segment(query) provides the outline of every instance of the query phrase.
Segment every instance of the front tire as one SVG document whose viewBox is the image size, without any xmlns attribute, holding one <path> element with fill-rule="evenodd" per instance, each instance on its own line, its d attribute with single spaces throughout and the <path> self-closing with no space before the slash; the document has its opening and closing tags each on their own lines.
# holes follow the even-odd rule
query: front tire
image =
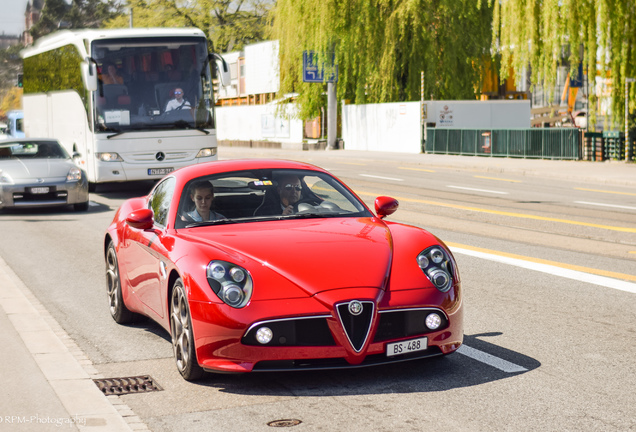
<svg viewBox="0 0 636 432">
<path fill-rule="evenodd" d="M 105 259 L 106 263 L 106 280 L 110 314 L 115 321 L 120 324 L 124 324 L 132 322 L 135 320 L 136 315 L 127 308 L 123 300 L 117 257 L 115 248 L 113 242 L 111 241 L 108 246 Z"/>
<path fill-rule="evenodd" d="M 89 207 L 89 201 L 86 201 L 86 202 L 74 204 L 74 210 L 78 212 L 84 212 L 88 211 Z"/>
<path fill-rule="evenodd" d="M 193 381 L 202 378 L 205 372 L 199 365 L 197 361 L 192 328 L 192 324 L 187 297 L 185 291 L 182 280 L 179 278 L 175 282 L 172 292 L 170 304 L 170 323 L 173 348 L 174 355 L 177 368 L 184 379 L 188 381 Z"/>
</svg>

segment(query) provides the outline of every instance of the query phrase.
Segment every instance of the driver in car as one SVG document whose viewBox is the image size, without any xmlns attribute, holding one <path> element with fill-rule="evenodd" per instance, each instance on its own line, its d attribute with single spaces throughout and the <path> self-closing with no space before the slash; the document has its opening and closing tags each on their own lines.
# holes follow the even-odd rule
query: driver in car
<svg viewBox="0 0 636 432">
<path fill-rule="evenodd" d="M 184 91 L 180 88 L 175 88 L 173 92 L 174 98 L 169 101 L 166 106 L 165 112 L 174 111 L 172 110 L 190 109 L 191 107 L 190 103 L 184 98 Z"/>
<path fill-rule="evenodd" d="M 296 176 L 290 175 L 289 176 L 285 176 L 278 179 L 278 184 L 277 188 L 280 198 L 282 215 L 289 215 L 294 213 L 294 205 L 300 200 L 301 196 L 302 187 L 300 179 Z"/>
</svg>

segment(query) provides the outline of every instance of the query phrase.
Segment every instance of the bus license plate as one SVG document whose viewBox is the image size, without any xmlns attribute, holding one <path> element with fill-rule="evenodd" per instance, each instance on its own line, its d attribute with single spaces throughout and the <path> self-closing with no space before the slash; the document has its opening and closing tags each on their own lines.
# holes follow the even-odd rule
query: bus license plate
<svg viewBox="0 0 636 432">
<path fill-rule="evenodd" d="M 427 349 L 427 336 L 422 338 L 414 339 L 410 340 L 387 344 L 386 349 L 386 356 L 392 356 L 410 353 L 413 352 L 425 350 Z"/>
<path fill-rule="evenodd" d="M 30 193 L 33 194 L 45 194 L 49 193 L 49 187 L 33 187 L 31 188 L 30 189 Z"/>
<path fill-rule="evenodd" d="M 171 173 L 175 169 L 171 167 L 168 168 L 154 168 L 148 169 L 148 175 L 165 175 Z"/>
</svg>

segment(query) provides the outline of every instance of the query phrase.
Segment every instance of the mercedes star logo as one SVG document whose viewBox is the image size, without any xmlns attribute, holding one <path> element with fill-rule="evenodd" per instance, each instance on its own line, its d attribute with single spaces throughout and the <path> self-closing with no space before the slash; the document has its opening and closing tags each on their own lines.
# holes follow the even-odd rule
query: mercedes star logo
<svg viewBox="0 0 636 432">
<path fill-rule="evenodd" d="M 357 316 L 361 314 L 363 310 L 363 307 L 361 302 L 356 300 L 354 300 L 349 303 L 348 308 L 349 311 L 352 315 Z"/>
<path fill-rule="evenodd" d="M 159 161 L 163 161 L 165 158 L 165 154 L 162 152 L 158 152 L 156 155 L 156 159 Z"/>
</svg>

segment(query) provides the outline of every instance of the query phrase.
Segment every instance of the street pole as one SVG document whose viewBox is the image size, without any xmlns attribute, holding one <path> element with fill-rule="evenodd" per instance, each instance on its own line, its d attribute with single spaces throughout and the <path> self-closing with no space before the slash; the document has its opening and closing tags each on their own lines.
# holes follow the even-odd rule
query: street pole
<svg viewBox="0 0 636 432">
<path fill-rule="evenodd" d="M 628 108 L 629 92 L 629 83 L 636 81 L 634 78 L 625 78 L 625 116 L 624 114 L 625 120 L 624 128 L 625 140 L 625 162 L 631 162 L 631 156 L 629 139 L 628 118 L 629 112 Z"/>
<path fill-rule="evenodd" d="M 327 109 L 327 149 L 332 150 L 336 148 L 337 130 L 337 107 L 336 82 L 328 82 L 327 87 L 328 98 Z"/>
</svg>

